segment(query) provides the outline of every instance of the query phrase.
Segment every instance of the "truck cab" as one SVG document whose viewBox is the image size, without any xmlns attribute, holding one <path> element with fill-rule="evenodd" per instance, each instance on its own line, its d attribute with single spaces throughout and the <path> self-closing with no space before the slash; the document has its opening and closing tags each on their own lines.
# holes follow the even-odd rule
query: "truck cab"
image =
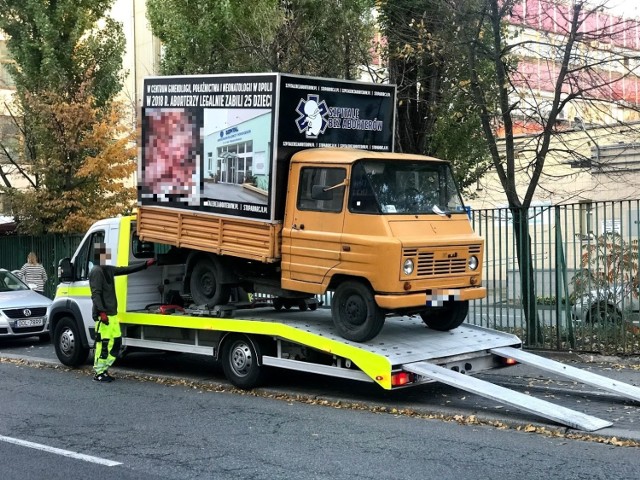
<svg viewBox="0 0 640 480">
<path fill-rule="evenodd" d="M 468 314 L 468 300 L 484 298 L 487 290 L 481 286 L 482 276 L 481 270 L 484 241 L 474 233 L 448 163 L 434 158 L 416 155 L 385 153 L 336 148 L 332 149 L 308 149 L 293 155 L 290 166 L 288 196 L 282 231 L 282 288 L 320 294 L 330 290 L 335 291 L 331 306 L 336 326 L 345 338 L 358 341 L 367 341 L 379 333 L 387 314 L 419 314 L 428 326 L 437 330 L 449 330 L 460 325 Z"/>
<path fill-rule="evenodd" d="M 135 217 L 126 216 L 101 220 L 93 224 L 85 235 L 72 257 L 60 260 L 58 271 L 59 284 L 50 311 L 50 320 L 56 353 L 64 364 L 76 366 L 82 364 L 86 359 L 95 341 L 95 324 L 92 314 L 92 302 L 89 281 L 89 273 L 93 267 L 94 249 L 95 244 L 105 244 L 112 254 L 108 264 L 116 266 L 124 266 L 153 257 L 156 252 L 145 247 L 152 246 L 140 241 L 135 233 Z M 147 305 L 161 300 L 158 288 L 158 273 L 161 269 L 151 268 L 137 274 L 137 289 L 127 289 L 128 277 L 121 276 L 114 278 L 120 311 L 143 309 Z M 122 313 L 121 318 L 126 320 L 127 314 Z"/>
</svg>

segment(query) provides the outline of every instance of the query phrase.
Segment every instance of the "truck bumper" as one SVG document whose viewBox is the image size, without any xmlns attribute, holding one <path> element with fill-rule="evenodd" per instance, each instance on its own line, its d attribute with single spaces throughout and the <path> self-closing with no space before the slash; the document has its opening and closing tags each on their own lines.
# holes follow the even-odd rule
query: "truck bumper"
<svg viewBox="0 0 640 480">
<path fill-rule="evenodd" d="M 378 306 L 385 309 L 394 310 L 419 307 L 440 306 L 446 301 L 460 301 L 480 299 L 485 298 L 487 291 L 485 287 L 473 287 L 475 288 L 455 289 L 435 289 L 424 292 L 400 295 L 375 294 L 375 300 Z"/>
</svg>

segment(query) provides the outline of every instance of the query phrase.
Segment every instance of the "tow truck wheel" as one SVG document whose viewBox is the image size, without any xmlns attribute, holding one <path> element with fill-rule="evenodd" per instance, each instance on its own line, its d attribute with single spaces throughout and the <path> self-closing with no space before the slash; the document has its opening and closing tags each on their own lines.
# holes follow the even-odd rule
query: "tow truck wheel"
<svg viewBox="0 0 640 480">
<path fill-rule="evenodd" d="M 77 367 L 85 363 L 89 354 L 89 348 L 82 346 L 81 334 L 75 321 L 69 317 L 64 317 L 58 323 L 55 328 L 53 341 L 56 354 L 61 363 L 67 366 L 73 367 Z"/>
<path fill-rule="evenodd" d="M 424 323 L 431 329 L 441 331 L 447 331 L 456 328 L 462 324 L 467 316 L 469 308 L 469 301 L 452 301 L 441 307 L 431 307 L 421 312 L 420 315 Z"/>
<path fill-rule="evenodd" d="M 198 259 L 191 273 L 190 282 L 190 289 L 193 300 L 196 304 L 213 306 L 218 305 L 226 305 L 229 300 L 231 292 L 229 285 L 224 285 L 220 283 L 218 276 L 216 265 L 210 258 Z"/>
<path fill-rule="evenodd" d="M 371 289 L 363 283 L 355 281 L 347 281 L 340 284 L 335 291 L 332 301 L 332 316 L 334 324 L 340 335 L 345 339 L 357 342 L 364 342 L 376 337 L 384 325 L 385 317 L 383 312 L 376 303 Z"/>
<path fill-rule="evenodd" d="M 244 389 L 250 389 L 259 385 L 264 381 L 266 373 L 265 367 L 261 365 L 262 361 L 260 348 L 257 342 L 253 342 L 250 338 L 244 335 L 234 335 L 224 341 L 222 352 L 222 365 L 224 373 L 227 378 L 234 386 Z"/>
</svg>

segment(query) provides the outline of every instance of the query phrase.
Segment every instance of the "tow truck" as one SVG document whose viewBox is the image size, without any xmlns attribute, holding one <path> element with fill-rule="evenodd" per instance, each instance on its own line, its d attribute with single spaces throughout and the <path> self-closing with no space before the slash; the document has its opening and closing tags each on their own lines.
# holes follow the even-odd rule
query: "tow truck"
<svg viewBox="0 0 640 480">
<path fill-rule="evenodd" d="M 78 367 L 86 363 L 95 338 L 94 322 L 91 312 L 91 295 L 88 278 L 95 242 L 105 243 L 111 250 L 115 265 L 124 266 L 151 258 L 157 258 L 157 264 L 144 271 L 115 278 L 123 336 L 123 348 L 190 353 L 212 357 L 220 361 L 225 375 L 234 386 L 249 390 L 263 383 L 269 368 L 287 369 L 377 384 L 383 389 L 394 390 L 437 381 L 513 406 L 561 424 L 585 431 L 596 431 L 613 423 L 511 390 L 474 377 L 476 373 L 520 363 L 528 364 L 640 402 L 640 388 L 619 382 L 523 351 L 521 339 L 512 334 L 467 324 L 445 332 L 428 328 L 419 315 L 387 317 L 383 330 L 367 343 L 345 340 L 336 330 L 328 310 L 320 308 L 283 311 L 262 300 L 221 306 L 196 305 L 180 301 L 185 269 L 167 246 L 141 241 L 137 236 L 134 215 L 97 221 L 89 230 L 73 256 L 62 260 L 59 267 L 60 282 L 49 315 L 57 357 L 65 366 Z"/>
</svg>

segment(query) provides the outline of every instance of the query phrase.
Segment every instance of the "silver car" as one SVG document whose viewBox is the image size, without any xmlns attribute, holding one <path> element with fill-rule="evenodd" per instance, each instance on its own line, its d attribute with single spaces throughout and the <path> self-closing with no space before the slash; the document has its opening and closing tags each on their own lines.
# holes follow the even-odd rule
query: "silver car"
<svg viewBox="0 0 640 480">
<path fill-rule="evenodd" d="M 48 319 L 48 308 L 52 301 L 48 298 L 32 290 L 14 274 L 7 270 L 0 268 L 0 339 L 21 337 L 38 336 L 43 342 L 50 339 Z"/>
</svg>

